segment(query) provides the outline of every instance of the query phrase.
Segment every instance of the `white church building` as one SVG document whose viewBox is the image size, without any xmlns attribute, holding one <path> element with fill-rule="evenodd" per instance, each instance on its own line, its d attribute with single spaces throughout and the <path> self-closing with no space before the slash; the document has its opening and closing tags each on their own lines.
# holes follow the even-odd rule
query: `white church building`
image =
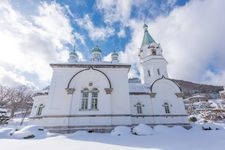
<svg viewBox="0 0 225 150">
<path fill-rule="evenodd" d="M 166 126 L 180 125 L 186 127 L 190 127 L 183 101 L 181 88 L 175 82 L 168 78 L 167 69 L 167 62 L 163 56 L 160 44 L 156 43 L 148 32 L 148 26 L 144 24 L 144 35 L 141 47 L 139 51 L 139 61 L 141 68 L 140 72 L 142 81 L 138 79 L 128 79 L 128 75 L 131 65 L 129 64 L 120 63 L 118 59 L 119 55 L 115 52 L 111 54 L 111 62 L 102 61 L 101 49 L 98 47 L 93 48 L 91 61 L 78 61 L 78 56 L 75 51 L 71 52 L 68 63 L 54 64 L 50 64 L 53 70 L 52 78 L 49 90 L 36 95 L 34 98 L 34 102 L 30 118 L 30 123 L 41 125 L 53 132 L 65 133 L 80 130 L 85 130 L 97 132 L 106 132 L 111 130 L 116 126 L 133 126 L 143 122 L 151 126 L 158 125 L 168 125 Z"/>
</svg>

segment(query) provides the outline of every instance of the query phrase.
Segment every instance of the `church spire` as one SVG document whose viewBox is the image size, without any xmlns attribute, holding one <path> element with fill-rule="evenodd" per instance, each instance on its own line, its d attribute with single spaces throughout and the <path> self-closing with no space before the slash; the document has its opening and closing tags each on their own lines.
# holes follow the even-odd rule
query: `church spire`
<svg viewBox="0 0 225 150">
<path fill-rule="evenodd" d="M 140 46 L 149 45 L 154 42 L 155 43 L 154 39 L 152 38 L 148 31 L 148 25 L 144 24 L 143 29 L 144 27 L 144 36 L 142 41 L 142 45 Z"/>
<path fill-rule="evenodd" d="M 168 77 L 167 70 L 167 62 L 163 56 L 162 53 L 162 49 L 159 43 L 158 45 L 151 36 L 148 31 L 148 27 L 145 23 L 143 27 L 144 29 L 144 35 L 141 48 L 140 48 L 139 52 L 139 56 L 141 67 L 141 71 L 140 69 L 142 79 L 142 83 L 146 83 L 144 84 L 150 85 L 156 80 L 162 77 L 162 76 L 167 77 Z"/>
</svg>

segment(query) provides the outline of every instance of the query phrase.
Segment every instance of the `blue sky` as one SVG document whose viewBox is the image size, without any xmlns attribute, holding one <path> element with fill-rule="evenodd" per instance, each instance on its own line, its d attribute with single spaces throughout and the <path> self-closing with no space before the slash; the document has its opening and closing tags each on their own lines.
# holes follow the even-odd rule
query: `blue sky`
<svg viewBox="0 0 225 150">
<path fill-rule="evenodd" d="M 137 51 L 141 44 L 143 33 L 142 25 L 145 23 L 149 25 L 149 31 L 157 43 L 160 43 L 163 49 L 163 53 L 168 62 L 168 70 L 170 77 L 180 79 L 203 83 L 225 85 L 225 43 L 221 40 L 225 38 L 225 18 L 222 16 L 225 5 L 224 1 L 208 0 L 194 0 L 190 1 L 186 0 L 122 0 L 86 0 L 58 0 L 54 1 L 30 0 L 5 0 L 0 2 L 1 19 L 0 26 L 0 41 L 3 41 L 0 45 L 1 56 L 0 57 L 0 83 L 4 85 L 14 86 L 22 84 L 29 84 L 41 88 L 47 86 L 50 82 L 52 72 L 49 63 L 55 63 L 66 62 L 68 57 L 68 52 L 73 48 L 74 42 L 81 61 L 90 59 L 90 50 L 97 45 L 101 48 L 103 52 L 104 60 L 109 60 L 109 54 L 113 51 L 117 51 L 120 55 L 121 62 L 130 63 L 133 67 L 129 73 L 129 77 L 134 77 L 138 76 L 137 68 L 139 67 L 138 62 Z"/>
<path fill-rule="evenodd" d="M 39 1 L 23 0 L 23 2 L 16 0 L 12 0 L 12 5 L 18 10 L 25 16 L 29 17 L 30 13 L 34 15 L 37 11 L 37 6 L 44 2 L 49 4 L 54 3 L 59 3 L 62 7 L 66 7 L 65 14 L 69 19 L 74 32 L 78 33 L 85 37 L 85 46 L 78 41 L 76 42 L 76 48 L 80 51 L 87 57 L 89 57 L 89 52 L 94 46 L 99 45 L 103 51 L 103 55 L 107 55 L 112 51 L 117 51 L 124 50 L 127 43 L 131 40 L 131 36 L 130 32 L 132 32 L 129 26 L 125 27 L 124 26 L 125 34 L 122 38 L 117 35 L 120 32 L 121 24 L 127 24 L 118 20 L 114 21 L 111 23 L 107 23 L 104 19 L 104 11 L 98 8 L 98 2 L 93 0 L 59 0 L 53 1 L 49 0 L 45 1 Z M 132 11 L 131 12 L 129 18 L 139 19 L 142 22 L 153 20 L 159 16 L 163 15 L 166 16 L 176 7 L 182 6 L 186 4 L 189 0 L 165 0 L 161 1 L 155 0 L 142 0 L 142 6 L 135 5 L 131 6 Z M 91 39 L 88 34 L 87 30 L 78 24 L 75 20 L 78 18 L 84 18 L 87 14 L 90 18 L 90 19 L 95 27 L 103 28 L 110 27 L 115 31 L 105 38 L 101 38 Z M 74 46 L 69 43 L 68 47 L 72 48 Z M 143 6 L 144 5 L 149 5 L 147 6 Z M 151 9 L 151 11 L 148 10 Z"/>
</svg>

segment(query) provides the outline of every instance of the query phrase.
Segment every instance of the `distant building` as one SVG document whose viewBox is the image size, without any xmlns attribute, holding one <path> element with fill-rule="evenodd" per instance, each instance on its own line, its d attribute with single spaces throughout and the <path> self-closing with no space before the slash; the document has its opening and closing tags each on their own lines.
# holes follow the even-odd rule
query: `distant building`
<svg viewBox="0 0 225 150">
<path fill-rule="evenodd" d="M 222 100 L 225 100 L 225 88 L 224 86 L 224 90 L 219 92 L 220 96 Z"/>
<path fill-rule="evenodd" d="M 208 102 L 208 98 L 207 95 L 203 94 L 194 94 L 194 95 L 185 99 L 184 98 L 184 103 L 187 104 L 197 102 Z"/>
<path fill-rule="evenodd" d="M 102 61 L 102 50 L 98 47 L 92 48 L 92 57 L 90 61 L 78 61 L 78 57 L 75 51 L 71 52 L 68 63 L 54 64 L 49 64 L 53 69 L 53 74 L 50 87 L 48 92 L 44 92 L 34 97 L 34 102 L 30 119 L 31 123 L 44 126 L 53 132 L 72 132 L 78 130 L 84 130 L 105 132 L 110 131 L 113 127 L 122 125 L 127 126 L 132 126 L 140 123 L 144 123 L 152 126 L 157 125 L 165 125 L 172 126 L 174 125 L 189 126 L 183 101 L 181 88 L 173 81 L 168 78 L 167 69 L 167 62 L 163 56 L 160 44 L 156 43 L 148 32 L 148 26 L 144 24 L 144 35 L 139 53 L 141 80 L 137 79 L 128 79 L 128 75 L 131 65 L 129 64 L 120 63 L 118 58 L 120 54 L 113 52 L 111 56 L 112 62 L 106 62 Z"/>
<path fill-rule="evenodd" d="M 6 115 L 7 111 L 7 109 L 5 108 L 1 108 L 0 106 L 0 113 Z"/>
</svg>

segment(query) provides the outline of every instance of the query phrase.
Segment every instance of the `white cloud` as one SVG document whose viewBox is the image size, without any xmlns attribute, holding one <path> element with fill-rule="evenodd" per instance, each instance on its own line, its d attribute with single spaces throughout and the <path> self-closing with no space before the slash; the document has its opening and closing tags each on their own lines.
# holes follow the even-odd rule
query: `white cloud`
<svg viewBox="0 0 225 150">
<path fill-rule="evenodd" d="M 117 34 L 119 38 L 121 38 L 125 37 L 126 34 L 125 29 L 126 25 L 127 27 L 127 23 L 129 20 L 131 15 L 132 7 L 137 1 L 125 0 L 97 0 L 96 2 L 96 6 L 97 10 L 98 10 L 103 14 L 104 18 L 104 22 L 107 24 L 112 25 L 116 22 L 120 22 L 121 25 L 120 28 L 119 32 Z"/>
<path fill-rule="evenodd" d="M 109 53 L 109 54 L 103 57 L 103 61 L 111 62 L 111 54 L 113 53 Z"/>
<path fill-rule="evenodd" d="M 108 26 L 106 27 L 96 27 L 93 23 L 91 19 L 87 13 L 84 17 L 84 18 L 75 19 L 75 20 L 80 27 L 86 29 L 90 38 L 94 41 L 99 40 L 104 40 L 114 34 L 114 30 L 113 28 Z"/>
<path fill-rule="evenodd" d="M 121 52 L 120 58 L 121 62 L 124 62 L 133 64 L 138 62 L 138 49 L 140 48 L 141 42 L 143 35 L 143 30 L 142 25 L 143 27 L 143 22 L 135 20 L 130 20 L 129 22 L 129 26 L 133 32 L 131 34 L 131 38 L 130 42 L 126 45 L 125 50 L 124 52 Z"/>
<path fill-rule="evenodd" d="M 76 43 L 79 41 L 80 41 L 80 42 L 83 46 L 87 47 L 85 40 L 85 37 L 79 33 L 77 32 L 75 32 L 74 35 Z"/>
<path fill-rule="evenodd" d="M 32 17 L 31 15 L 32 21 L 28 20 L 24 17 L 23 17 L 19 11 L 14 9 L 10 3 L 10 1 L 0 1 L 0 19 L 1 17 L 0 26 L 0 42 L 1 40 L 0 49 L 1 53 L 0 58 L 0 65 L 6 66 L 4 74 L 6 75 L 10 72 L 5 71 L 8 70 L 17 70 L 18 72 L 25 73 L 33 74 L 37 75 L 38 79 L 33 79 L 39 81 L 39 83 L 34 83 L 43 86 L 50 80 L 51 76 L 51 69 L 49 66 L 49 62 L 58 62 L 66 61 L 66 57 L 62 57 L 61 53 L 62 54 L 66 54 L 62 51 L 66 51 L 64 44 L 68 43 L 72 43 L 73 39 L 72 30 L 69 20 L 66 16 L 63 7 L 56 3 L 42 3 L 38 6 L 37 15 Z M 33 81 L 22 81 L 28 78 L 17 75 L 20 79 L 21 83 L 27 83 Z M 1 76 L 2 81 L 3 82 L 7 82 L 5 77 Z M 11 75 L 12 78 L 17 76 Z M 15 74 L 17 72 L 12 72 Z"/>
<path fill-rule="evenodd" d="M 40 30 L 41 28 L 44 33 L 42 34 L 47 34 L 47 36 L 52 36 L 50 37 L 55 45 L 56 43 L 57 48 L 61 48 L 63 47 L 63 43 L 64 41 L 66 42 L 70 41 L 70 43 L 73 39 L 73 37 L 71 33 L 72 31 L 72 27 L 70 26 L 70 22 L 68 17 L 65 14 L 66 9 L 58 4 L 54 2 L 50 3 L 52 4 L 44 3 L 42 3 L 42 5 L 38 7 L 38 11 L 39 13 L 38 15 L 33 17 L 34 22 L 38 27 Z"/>
<path fill-rule="evenodd" d="M 80 51 L 76 51 L 76 52 L 78 56 L 79 61 L 86 61 L 85 57 L 84 56 Z"/>
<path fill-rule="evenodd" d="M 225 24 L 225 18 L 220 15 L 224 12 L 225 1 L 209 1 L 192 1 L 188 4 L 183 7 L 175 9 L 168 17 L 162 18 L 158 18 L 152 25 L 152 33 L 156 40 L 160 42 L 164 50 L 164 54 L 169 62 L 168 66 L 171 77 L 183 79 L 200 82 L 204 82 L 203 78 L 205 73 L 207 72 L 209 65 L 220 70 L 225 70 L 225 66 L 221 65 L 225 63 L 225 43 L 222 41 L 225 37 L 225 32 L 224 28 Z"/>
<path fill-rule="evenodd" d="M 130 17 L 132 6 L 132 1 L 130 0 L 97 0 L 96 5 L 97 9 L 101 11 L 104 15 L 104 21 L 111 24 L 118 21 L 127 23 L 126 22 Z"/>
<path fill-rule="evenodd" d="M 33 83 L 26 80 L 25 76 L 17 74 L 19 73 L 17 72 L 4 70 L 6 69 L 0 66 L 0 81 L 1 85 L 10 86 L 12 86 L 27 85 L 34 87 L 36 87 Z"/>
<path fill-rule="evenodd" d="M 121 27 L 119 32 L 117 34 L 119 38 L 124 38 L 126 36 L 126 32 L 124 27 Z"/>
<path fill-rule="evenodd" d="M 139 78 L 139 76 L 136 66 L 135 67 L 133 66 L 132 65 L 128 73 L 128 77 L 129 79 L 134 78 Z"/>
<path fill-rule="evenodd" d="M 169 11 L 174 8 L 177 0 L 166 0 L 162 1 L 152 0 L 122 0 L 124 1 L 118 0 L 97 0 L 96 3 L 96 8 L 103 14 L 104 18 L 104 22 L 108 24 L 112 24 L 116 22 L 120 22 L 121 23 L 123 28 L 130 25 L 128 25 L 129 20 L 134 18 L 137 16 L 136 15 L 141 19 L 145 21 L 146 21 L 151 17 L 155 18 L 156 16 L 160 15 L 164 15 L 168 14 Z"/>
<path fill-rule="evenodd" d="M 149 31 L 155 40 L 160 43 L 164 51 L 164 57 L 169 61 L 168 70 L 170 77 L 198 82 L 217 83 L 214 81 L 221 81 L 216 84 L 225 84 L 225 79 L 223 75 L 225 68 L 225 47 L 224 38 L 225 40 L 225 32 L 224 28 L 225 24 L 225 19 L 222 15 L 224 11 L 225 1 L 214 1 L 208 0 L 202 1 L 192 1 L 182 7 L 176 8 L 167 16 L 157 18 L 154 22 L 148 22 L 149 26 Z M 133 63 L 138 62 L 137 52 L 141 42 L 143 34 L 143 29 L 141 28 L 144 23 L 137 19 L 130 19 L 128 24 L 132 31 L 132 37 L 130 42 L 126 46 L 124 53 L 121 55 L 122 61 Z M 209 71 L 210 67 L 213 69 L 217 68 L 218 73 L 214 73 L 206 78 L 205 76 Z"/>
<path fill-rule="evenodd" d="M 210 84 L 219 85 L 223 85 L 224 87 L 225 83 L 225 70 L 223 70 L 223 71 L 219 73 L 215 73 L 209 70 L 207 70 L 203 76 L 203 80 L 207 83 Z"/>
<path fill-rule="evenodd" d="M 225 17 L 223 17 L 225 2 L 213 0 L 197 0 L 188 2 L 185 6 L 176 8 L 167 16 L 159 17 L 153 21 L 145 20 L 149 26 L 149 31 L 155 40 L 160 43 L 164 51 L 164 57 L 169 61 L 168 69 L 170 77 L 199 82 L 203 82 L 219 84 L 225 84 L 225 44 L 223 40 L 225 39 Z M 55 2 L 49 3 L 43 2 L 39 5 L 35 16 L 24 17 L 19 11 L 12 7 L 9 1 L 0 1 L 0 43 L 0 65 L 5 67 L 0 68 L 1 75 L 0 78 L 1 83 L 15 84 L 22 83 L 30 84 L 33 81 L 29 81 L 23 73 L 35 74 L 38 77 L 39 85 L 43 85 L 50 80 L 51 74 L 51 69 L 48 64 L 56 61 L 61 62 L 66 61 L 68 57 L 68 51 L 64 44 L 74 43 L 74 38 L 86 47 L 85 38 L 84 36 L 76 32 L 72 35 L 72 28 L 67 13 L 73 16 L 69 10 L 68 6 L 64 7 Z M 131 38 L 129 42 L 125 47 L 124 52 L 120 52 L 120 58 L 121 62 L 130 63 L 134 64 L 138 62 L 138 50 L 140 46 L 143 34 L 143 21 L 149 13 L 155 15 L 157 6 L 151 1 L 141 1 L 137 0 L 131 1 L 98 0 L 95 7 L 104 14 L 104 20 L 107 27 L 101 26 L 101 27 L 94 25 L 89 15 L 76 19 L 77 24 L 86 30 L 92 40 L 104 40 L 116 33 L 112 27 L 115 22 L 119 22 L 121 30 L 117 33 L 118 37 L 123 37 L 126 35 L 125 28 L 129 27 L 131 31 Z M 174 7 L 175 0 L 168 0 L 165 4 L 160 6 L 160 10 L 166 7 Z M 132 6 L 138 7 L 139 12 L 138 18 L 131 17 Z M 85 60 L 82 54 L 78 51 L 79 60 Z M 136 76 L 136 72 L 131 69 L 131 75 Z M 110 53 L 104 60 L 109 60 Z M 143 11 L 149 8 L 149 12 Z"/>
</svg>

